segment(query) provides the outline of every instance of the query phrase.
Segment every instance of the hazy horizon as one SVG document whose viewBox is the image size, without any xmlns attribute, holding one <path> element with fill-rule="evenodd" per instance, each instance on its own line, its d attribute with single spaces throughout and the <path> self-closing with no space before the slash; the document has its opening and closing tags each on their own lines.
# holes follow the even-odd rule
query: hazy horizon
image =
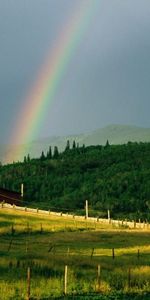
<svg viewBox="0 0 150 300">
<path fill-rule="evenodd" d="M 126 130 L 124 131 L 131 130 L 132 134 L 132 130 L 138 130 L 138 128 L 140 133 L 142 129 L 143 130 L 150 130 L 150 127 L 146 127 L 133 125 L 127 124 L 109 124 L 107 125 L 102 127 L 96 128 L 82 132 L 77 132 L 79 133 L 74 132 L 67 134 L 54 135 L 40 136 L 36 139 L 29 141 L 29 143 L 23 143 L 25 144 L 24 145 L 31 144 L 31 145 L 37 142 L 38 142 L 50 139 L 50 140 L 54 138 L 58 139 L 60 138 L 65 139 L 69 137 L 71 138 L 76 137 L 76 138 L 81 136 L 81 137 L 90 135 L 96 132 L 100 132 L 107 129 L 109 130 L 107 131 L 111 133 L 114 128 L 116 129 L 116 133 L 118 129 L 119 130 Z M 13 144 L 0 143 L 1 148 L 3 145 L 5 150 L 6 149 L 9 150 L 17 147 L 23 145 L 22 143 L 18 144 L 13 143 Z M 11 148 L 9 149 L 8 147 L 10 146 Z M 130 132 L 130 131 L 128 132 L 129 134 Z M 107 141 L 107 136 L 106 139 Z"/>
</svg>

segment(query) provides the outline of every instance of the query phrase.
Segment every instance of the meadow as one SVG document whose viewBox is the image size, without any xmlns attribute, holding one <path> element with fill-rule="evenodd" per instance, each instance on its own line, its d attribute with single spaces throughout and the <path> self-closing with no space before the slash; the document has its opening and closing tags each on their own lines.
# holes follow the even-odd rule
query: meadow
<svg viewBox="0 0 150 300">
<path fill-rule="evenodd" d="M 70 219 L 66 217 L 35 214 L 0 208 L 0 300 L 20 300 L 27 299 L 29 278 L 27 282 L 27 271 L 31 271 L 30 286 L 30 299 L 39 299 L 43 300 L 54 299 L 95 299 L 138 299 L 136 300 L 150 299 L 150 231 L 147 229 L 129 229 L 123 225 L 118 228 L 111 224 L 104 224 L 92 222 L 86 220 Z M 67 266 L 67 273 L 65 273 L 65 266 Z"/>
</svg>

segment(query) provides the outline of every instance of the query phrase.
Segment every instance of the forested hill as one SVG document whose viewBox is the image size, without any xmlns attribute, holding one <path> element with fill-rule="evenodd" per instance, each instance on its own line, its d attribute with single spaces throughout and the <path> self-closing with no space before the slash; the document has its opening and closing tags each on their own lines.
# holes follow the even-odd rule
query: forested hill
<svg viewBox="0 0 150 300">
<path fill-rule="evenodd" d="M 24 183 L 24 201 L 27 201 L 28 206 L 35 206 L 41 208 L 64 210 L 77 212 L 76 211 L 84 208 L 86 199 L 88 199 L 91 211 L 90 212 L 92 215 L 94 209 L 97 215 L 104 216 L 109 208 L 113 217 L 124 217 L 148 219 L 150 211 L 150 143 L 130 143 L 123 145 L 111 145 L 107 142 L 105 146 L 86 146 L 78 147 L 73 141 L 73 147 L 68 141 L 65 151 L 59 154 L 57 146 L 54 148 L 53 155 L 50 147 L 46 155 L 42 153 L 40 159 L 31 159 L 29 156 L 25 158 L 23 163 L 16 163 L 0 167 L 0 186 L 15 191 L 19 191 L 21 183 Z"/>
<path fill-rule="evenodd" d="M 86 132 L 82 134 L 77 135 L 63 136 L 53 136 L 39 139 L 23 145 L 0 145 L 0 160 L 4 163 L 10 163 L 14 161 L 23 161 L 24 153 L 30 153 L 31 157 L 35 158 L 40 156 L 42 150 L 46 152 L 50 144 L 52 147 L 57 146 L 61 152 L 65 150 L 66 143 L 68 139 L 72 144 L 74 140 L 81 145 L 85 144 L 86 146 L 95 145 L 105 145 L 107 140 L 109 140 L 110 144 L 116 145 L 119 144 L 125 144 L 129 141 L 134 142 L 150 142 L 150 128 L 142 128 L 134 126 L 126 125 L 119 125 L 115 124 L 113 125 L 109 125 L 103 128 L 100 128 L 90 132 Z"/>
</svg>

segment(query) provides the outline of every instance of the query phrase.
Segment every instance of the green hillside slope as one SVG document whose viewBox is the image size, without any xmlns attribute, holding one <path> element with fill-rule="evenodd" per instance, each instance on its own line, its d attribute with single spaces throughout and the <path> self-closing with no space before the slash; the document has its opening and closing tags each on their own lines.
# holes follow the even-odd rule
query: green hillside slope
<svg viewBox="0 0 150 300">
<path fill-rule="evenodd" d="M 43 153 L 40 159 L 25 159 L 25 163 L 17 163 L 0 167 L 0 186 L 13 190 L 19 191 L 21 183 L 24 182 L 25 191 L 24 200 L 28 201 L 27 205 L 51 209 L 69 211 L 76 211 L 84 208 L 85 200 L 88 199 L 91 211 L 95 210 L 96 215 L 105 215 L 109 208 L 113 217 L 132 217 L 148 219 L 150 210 L 150 143 L 130 143 L 123 145 L 113 145 L 99 146 L 77 147 L 75 143 L 73 148 L 69 145 L 63 153 L 59 154 L 56 147 L 54 154 L 48 153 L 46 158 Z"/>
</svg>

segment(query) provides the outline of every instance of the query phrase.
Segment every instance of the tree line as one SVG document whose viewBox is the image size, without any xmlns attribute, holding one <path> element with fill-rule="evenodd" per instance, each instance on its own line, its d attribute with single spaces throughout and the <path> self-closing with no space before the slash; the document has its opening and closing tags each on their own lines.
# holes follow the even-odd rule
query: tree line
<svg viewBox="0 0 150 300">
<path fill-rule="evenodd" d="M 120 218 L 137 219 L 146 220 L 150 219 L 150 143 L 137 143 L 129 142 L 123 145 L 110 145 L 108 141 L 105 146 L 98 145 L 96 146 L 80 146 L 74 141 L 71 146 L 68 140 L 64 151 L 60 153 L 56 145 L 53 150 L 50 146 L 46 154 L 42 151 L 40 158 L 32 158 L 28 154 L 24 159 L 24 161 L 6 165 L 0 167 L 0 187 L 16 191 L 20 191 L 20 185 L 24 182 L 24 202 L 31 204 L 29 205 L 47 209 L 66 210 L 74 212 L 83 210 L 87 198 L 89 202 L 89 207 L 91 215 L 105 216 L 108 208 L 110 209 L 112 217 Z"/>
</svg>

